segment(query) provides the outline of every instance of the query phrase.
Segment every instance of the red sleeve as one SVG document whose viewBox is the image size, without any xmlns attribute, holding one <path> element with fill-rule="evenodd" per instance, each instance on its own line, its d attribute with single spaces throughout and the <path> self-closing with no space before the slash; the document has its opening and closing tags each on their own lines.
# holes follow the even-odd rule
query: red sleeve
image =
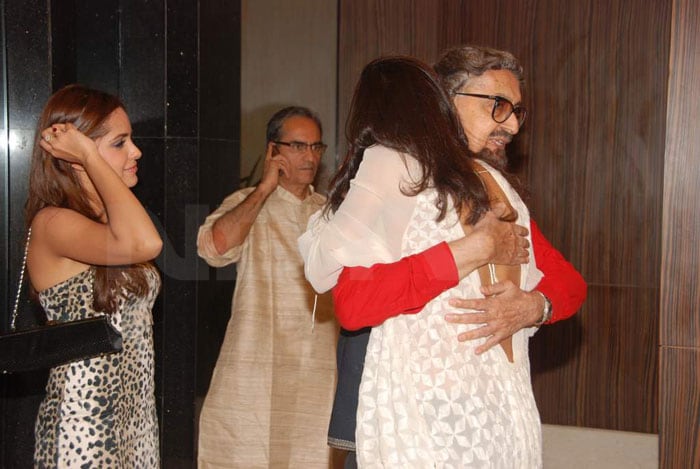
<svg viewBox="0 0 700 469">
<path fill-rule="evenodd" d="M 586 298 L 587 290 L 587 285 L 580 273 L 551 245 L 543 235 L 535 222 L 531 218 L 531 234 L 536 265 L 543 272 L 544 276 L 535 289 L 545 295 L 552 302 L 552 319 L 547 323 L 551 323 L 568 318 L 574 314 L 581 306 Z"/>
<path fill-rule="evenodd" d="M 389 318 L 400 314 L 417 313 L 424 307 L 426 303 L 444 291 L 458 284 L 459 279 L 456 265 L 447 243 L 443 242 L 421 253 L 403 258 L 396 262 L 388 264 L 376 264 L 368 268 L 362 267 L 344 267 L 336 285 L 332 290 L 336 315 L 341 326 L 348 330 L 356 330 L 364 327 L 379 325 Z"/>
</svg>

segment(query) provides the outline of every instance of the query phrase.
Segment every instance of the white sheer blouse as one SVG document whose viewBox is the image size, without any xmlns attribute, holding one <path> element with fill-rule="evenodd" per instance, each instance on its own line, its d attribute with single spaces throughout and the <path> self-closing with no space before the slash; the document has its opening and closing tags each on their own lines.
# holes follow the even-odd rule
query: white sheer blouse
<svg viewBox="0 0 700 469">
<path fill-rule="evenodd" d="M 416 204 L 416 198 L 405 195 L 402 190 L 407 191 L 420 179 L 422 172 L 416 160 L 384 146 L 376 145 L 366 150 L 361 164 L 345 199 L 335 214 L 326 219 L 319 211 L 310 218 L 307 230 L 299 239 L 299 246 L 305 265 L 305 275 L 316 291 L 322 293 L 329 290 L 335 285 L 343 267 L 361 266 L 368 267 L 376 263 L 392 262 L 400 259 L 403 236 Z"/>
</svg>

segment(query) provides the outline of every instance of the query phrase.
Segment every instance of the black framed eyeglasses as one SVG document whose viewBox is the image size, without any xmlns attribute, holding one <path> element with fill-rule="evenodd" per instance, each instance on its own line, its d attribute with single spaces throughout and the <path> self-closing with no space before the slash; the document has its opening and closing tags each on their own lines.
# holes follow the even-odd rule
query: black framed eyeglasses
<svg viewBox="0 0 700 469">
<path fill-rule="evenodd" d="M 455 92 L 455 94 L 493 100 L 494 102 L 491 115 L 493 120 L 498 123 L 503 123 L 509 118 L 511 114 L 515 114 L 517 120 L 520 127 L 524 123 L 527 113 L 527 109 L 519 105 L 515 105 L 506 98 L 500 96 L 461 92 Z"/>
<path fill-rule="evenodd" d="M 289 147 L 290 151 L 293 153 L 300 154 L 304 152 L 309 149 L 315 154 L 322 155 L 325 151 L 327 149 L 327 145 L 321 142 L 309 143 L 302 142 L 298 141 L 285 142 L 279 141 L 274 141 L 275 144 Z"/>
</svg>

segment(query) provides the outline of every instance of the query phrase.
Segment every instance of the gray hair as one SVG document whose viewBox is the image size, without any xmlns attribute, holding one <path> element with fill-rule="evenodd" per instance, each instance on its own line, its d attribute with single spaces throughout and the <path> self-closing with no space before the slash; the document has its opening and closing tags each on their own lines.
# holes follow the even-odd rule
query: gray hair
<svg viewBox="0 0 700 469">
<path fill-rule="evenodd" d="M 281 130 L 284 123 L 288 118 L 297 116 L 309 118 L 309 119 L 313 120 L 318 127 L 320 133 L 323 134 L 322 125 L 320 119 L 317 114 L 308 108 L 300 106 L 289 106 L 277 111 L 270 119 L 267 124 L 266 135 L 267 142 L 273 142 L 279 140 L 281 137 Z"/>
<path fill-rule="evenodd" d="M 522 88 L 524 88 L 524 80 L 522 67 L 514 55 L 509 52 L 481 46 L 458 46 L 445 51 L 434 66 L 443 87 L 450 97 L 454 97 L 455 93 L 461 89 L 470 79 L 477 77 L 490 70 L 507 70 L 513 73 Z"/>
</svg>

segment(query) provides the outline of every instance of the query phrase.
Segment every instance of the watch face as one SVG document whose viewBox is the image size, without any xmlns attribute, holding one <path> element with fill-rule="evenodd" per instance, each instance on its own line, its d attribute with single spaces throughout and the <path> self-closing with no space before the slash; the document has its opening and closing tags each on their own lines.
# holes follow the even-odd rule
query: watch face
<svg viewBox="0 0 700 469">
<path fill-rule="evenodd" d="M 550 300 L 545 295 L 538 291 L 542 296 L 544 300 L 544 305 L 541 318 L 534 324 L 537 328 L 550 320 L 552 315 L 552 305 Z"/>
<path fill-rule="evenodd" d="M 552 305 L 550 300 L 545 296 L 545 301 L 544 318 L 544 322 L 546 322 L 550 320 L 552 315 Z"/>
</svg>

